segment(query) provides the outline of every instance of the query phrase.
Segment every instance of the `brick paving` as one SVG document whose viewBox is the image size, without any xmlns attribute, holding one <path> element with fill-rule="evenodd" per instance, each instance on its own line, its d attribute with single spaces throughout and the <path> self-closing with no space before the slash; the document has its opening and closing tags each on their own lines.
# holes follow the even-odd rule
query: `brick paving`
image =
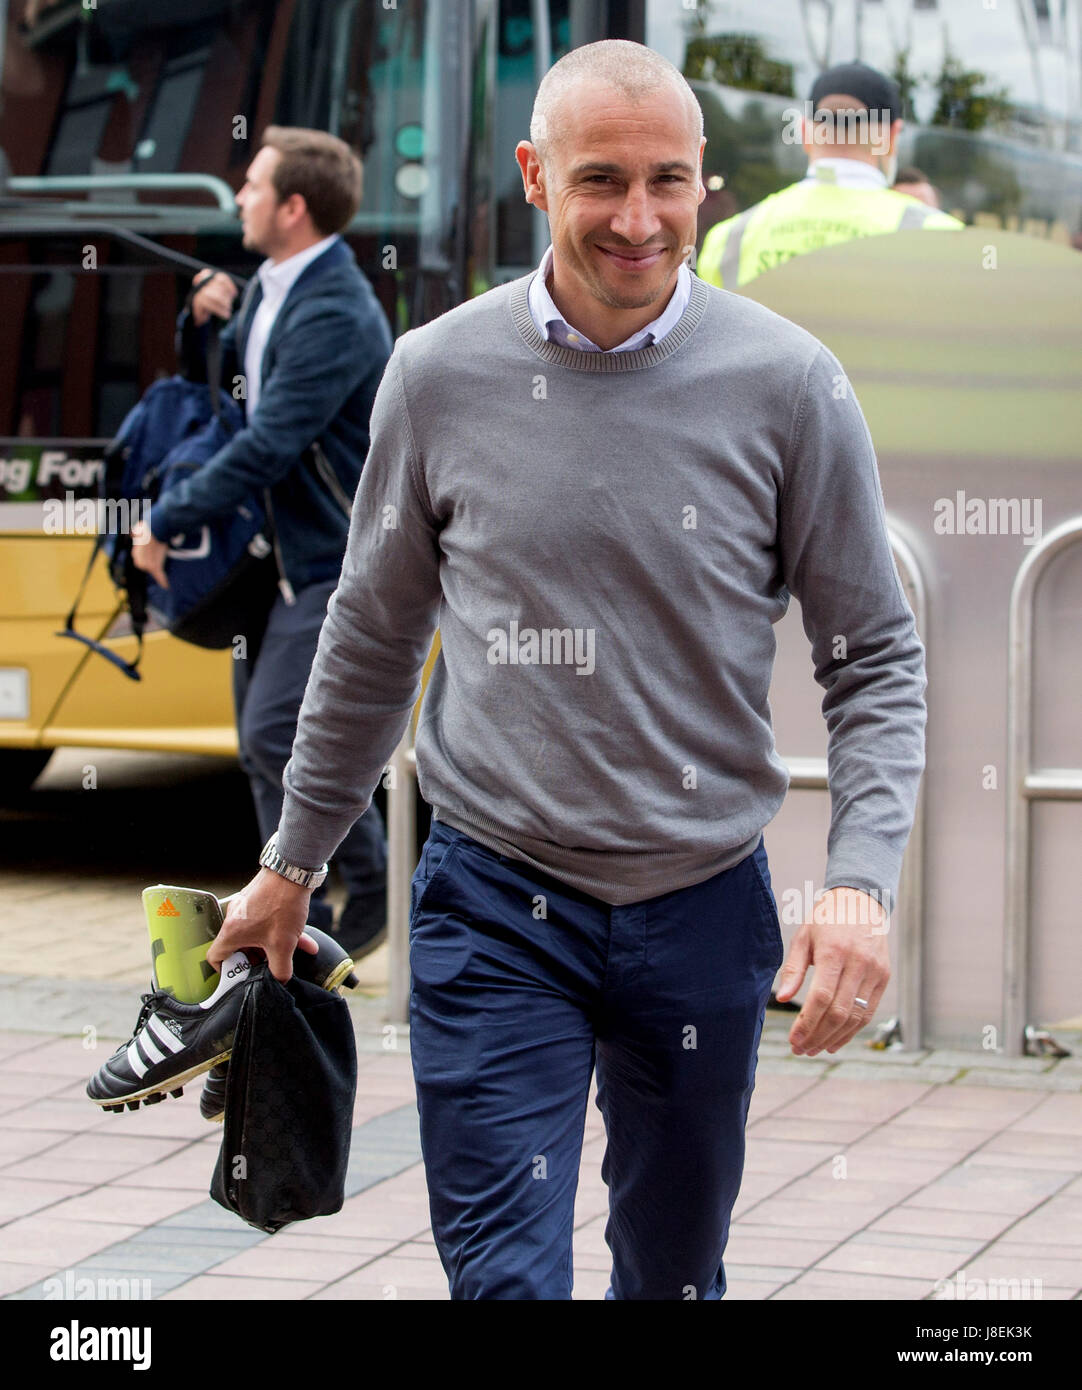
<svg viewBox="0 0 1082 1390">
<path fill-rule="evenodd" d="M 447 1285 L 431 1237 L 406 1029 L 386 1051 L 379 997 L 351 1000 L 358 1040 L 360 1069 L 346 1201 L 341 1212 L 265 1236 L 214 1204 L 207 1192 L 222 1133 L 199 1118 L 195 1085 L 179 1100 L 117 1116 L 101 1113 L 82 1092 L 102 1045 L 128 1031 L 119 1021 L 135 1015 L 136 991 L 123 981 L 96 982 L 92 996 L 80 982 L 9 976 L 0 977 L 0 1001 L 24 1000 L 20 1027 L 0 1034 L 0 1296 L 39 1300 L 61 1289 L 133 1289 L 138 1296 L 168 1299 L 447 1299 Z M 730 1299 L 922 1299 L 934 1297 L 938 1279 L 1039 1279 L 1046 1300 L 1082 1297 L 1082 1081 L 1070 1062 L 1038 1059 L 1022 1070 L 961 1053 L 875 1053 L 855 1044 L 846 1059 L 792 1058 L 785 1041 L 790 1018 L 772 1014 L 765 1030 L 749 1124 L 746 1166 L 726 1258 Z M 610 1269 L 604 1231 L 608 1195 L 599 1175 L 605 1137 L 599 1112 L 590 1104 L 575 1218 L 575 1298 L 603 1299 Z M 95 1048 L 84 1029 L 93 1018 L 101 1020 Z"/>
<path fill-rule="evenodd" d="M 109 1296 L 111 1288 L 159 1299 L 447 1299 L 447 1285 L 431 1236 L 406 1028 L 384 1034 L 385 947 L 362 963 L 362 989 L 351 997 L 360 1063 L 346 1201 L 341 1212 L 264 1236 L 215 1204 L 207 1193 L 222 1134 L 198 1116 L 198 1085 L 158 1106 L 109 1116 L 86 1100 L 84 1086 L 106 1048 L 128 1036 L 150 971 L 139 893 L 154 876 L 146 853 L 103 865 L 97 845 L 76 857 L 66 841 L 46 859 L 37 847 L 52 842 L 27 822 L 8 819 L 6 829 L 34 852 L 20 868 L 0 872 L 0 1297 Z M 859 1039 L 835 1057 L 793 1058 L 786 1041 L 792 1015 L 768 1015 L 751 1107 L 745 1171 L 725 1259 L 730 1299 L 918 1300 L 934 1297 L 939 1279 L 1040 1280 L 1044 1299 L 1082 1298 L 1082 1028 L 1055 1031 L 1074 1055 L 1061 1061 L 955 1050 L 872 1052 Z M 602 1120 L 592 1102 L 587 1111 L 574 1237 L 576 1299 L 601 1299 L 608 1284 Z M 144 755 L 100 754 L 103 786 L 117 788 L 97 815 L 125 816 L 123 791 L 163 782 Z M 58 828 L 72 818 L 80 755 L 60 754 L 38 785 Z M 191 862 L 180 878 L 224 895 L 241 886 L 225 857 Z M 168 765 L 171 788 L 189 776 L 193 805 L 219 799 L 223 783 L 195 761 Z"/>
</svg>

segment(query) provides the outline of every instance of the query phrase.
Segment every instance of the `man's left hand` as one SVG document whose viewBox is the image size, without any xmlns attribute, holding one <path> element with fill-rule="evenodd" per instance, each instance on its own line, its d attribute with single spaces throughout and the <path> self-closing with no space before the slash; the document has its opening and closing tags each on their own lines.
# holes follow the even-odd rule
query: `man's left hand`
<svg viewBox="0 0 1082 1390">
<path fill-rule="evenodd" d="M 169 587 L 165 574 L 165 561 L 168 549 L 167 543 L 156 539 L 151 532 L 147 522 L 139 521 L 132 526 L 132 559 L 135 566 L 151 575 L 157 584 L 163 588 Z"/>
<path fill-rule="evenodd" d="M 811 922 L 805 922 L 793 938 L 775 998 L 783 1003 L 801 988 L 809 966 L 815 965 L 813 984 L 788 1037 L 794 1054 L 813 1056 L 824 1049 L 832 1054 L 848 1043 L 872 1018 L 891 975 L 887 942 L 888 919 L 881 904 L 868 894 L 849 887 L 836 887 L 825 892 L 814 905 Z"/>
</svg>

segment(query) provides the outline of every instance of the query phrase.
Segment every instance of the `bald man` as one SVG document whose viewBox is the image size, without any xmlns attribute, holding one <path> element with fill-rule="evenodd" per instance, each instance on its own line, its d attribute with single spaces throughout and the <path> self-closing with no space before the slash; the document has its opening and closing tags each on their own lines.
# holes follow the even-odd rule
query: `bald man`
<svg viewBox="0 0 1082 1390">
<path fill-rule="evenodd" d="M 211 956 L 260 945 L 283 980 L 305 921 L 307 890 L 290 879 L 317 870 L 362 810 L 407 723 L 436 623 L 443 638 L 417 730 L 418 779 L 434 821 L 412 884 L 410 1040 L 434 1238 L 455 1299 L 566 1299 L 571 1296 L 574 1206 L 591 1075 L 605 1125 L 612 1299 L 719 1299 L 726 1291 L 723 1255 L 743 1164 L 745 1127 L 764 1012 L 784 951 L 761 832 L 786 794 L 787 773 L 774 748 L 767 697 L 775 648 L 773 626 L 798 596 L 828 719 L 833 803 L 823 897 L 793 939 L 778 996 L 791 999 L 814 964 L 814 981 L 789 1037 L 795 1054 L 835 1053 L 871 1020 L 889 975 L 886 924 L 923 765 L 924 653 L 893 565 L 871 439 L 839 362 L 811 335 L 750 301 L 709 287 L 688 270 L 702 188 L 702 116 L 687 83 L 667 61 L 636 44 L 612 40 L 571 51 L 541 81 L 528 140 L 516 147 L 527 201 L 547 213 L 553 242 L 537 272 L 490 291 L 399 339 L 380 388 L 341 581 L 328 609 L 288 769 L 275 868 L 258 873 L 227 920 Z"/>
</svg>

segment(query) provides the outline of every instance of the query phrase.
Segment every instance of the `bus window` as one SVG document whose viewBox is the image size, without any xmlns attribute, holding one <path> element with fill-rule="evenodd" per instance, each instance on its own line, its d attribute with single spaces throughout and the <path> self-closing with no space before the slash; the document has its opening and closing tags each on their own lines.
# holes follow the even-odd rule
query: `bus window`
<svg viewBox="0 0 1082 1390">
<path fill-rule="evenodd" d="M 437 131 L 431 128 L 438 114 L 438 5 L 426 0 L 405 0 L 390 9 L 353 0 L 301 0 L 296 6 L 289 38 L 288 58 L 274 109 L 274 123 L 325 129 L 340 136 L 360 151 L 365 166 L 363 219 L 386 221 L 388 215 L 415 224 L 441 172 L 435 156 Z"/>
<path fill-rule="evenodd" d="M 517 141 L 529 138 L 530 117 L 537 81 L 532 0 L 500 0 L 494 125 L 495 137 L 492 178 L 496 209 L 496 254 L 498 279 L 514 278 L 536 265 L 548 242 L 547 219 L 524 201 L 521 176 L 514 152 Z M 570 0 L 553 0 L 549 7 L 550 26 L 549 53 L 553 63 L 567 52 L 570 44 Z"/>
<path fill-rule="evenodd" d="M 173 337 L 176 315 L 186 293 L 188 276 L 111 236 L 54 232 L 11 234 L 0 239 L 0 297 L 18 351 L 9 359 L 5 352 L 0 390 L 0 437 L 110 437 L 155 376 L 175 370 Z M 95 269 L 87 269 L 88 250 L 92 252 Z"/>
<path fill-rule="evenodd" d="M 180 53 L 172 53 L 164 65 L 156 87 L 153 101 L 134 151 L 133 167 L 144 172 L 172 171 L 180 168 L 185 144 L 191 131 L 212 47 L 206 36 L 198 32 L 189 36 Z"/>
<path fill-rule="evenodd" d="M 213 175 L 238 188 L 261 127 L 273 122 L 328 130 L 356 146 L 366 163 L 364 220 L 399 218 L 415 224 L 440 176 L 439 134 L 446 117 L 439 74 L 450 0 L 398 0 L 392 8 L 356 0 L 244 0 L 178 4 L 157 2 L 154 6 L 110 5 L 71 15 L 38 5 L 29 26 L 12 26 L 0 140 L 16 175 L 82 176 L 127 173 L 196 173 Z M 13 0 L 15 21 L 26 0 Z"/>
<path fill-rule="evenodd" d="M 464 175 L 469 109 L 459 76 L 469 61 L 469 7 L 452 0 L 397 0 L 393 6 L 352 0 L 159 0 L 152 6 L 112 2 L 88 9 L 40 0 L 10 0 L 0 126 L 0 176 L 10 166 L 18 217 L 56 207 L 62 222 L 93 214 L 158 239 L 180 228 L 201 239 L 213 229 L 219 242 L 217 265 L 249 276 L 258 260 L 242 250 L 233 200 L 265 126 L 273 123 L 329 130 L 357 148 L 365 162 L 363 204 L 347 236 L 398 333 L 445 310 L 464 296 Z M 108 317 L 122 315 L 122 290 L 119 284 L 109 287 Z"/>
<path fill-rule="evenodd" d="M 245 163 L 245 145 L 236 138 L 236 120 L 254 123 L 270 45 L 286 19 L 285 9 L 268 0 L 156 0 L 153 5 L 114 4 L 75 6 L 11 0 L 0 142 L 17 176 L 81 176 L 109 174 L 199 172 L 237 183 Z"/>
<path fill-rule="evenodd" d="M 807 164 L 801 145 L 785 138 L 795 125 L 785 114 L 802 106 L 818 72 L 855 57 L 895 77 L 902 89 L 907 118 L 898 147 L 899 164 L 918 166 L 938 191 L 942 208 L 969 223 L 1006 228 L 1082 247 L 1082 118 L 1079 113 L 1078 6 L 979 5 L 969 0 L 876 0 L 841 0 L 829 6 L 804 1 L 702 0 L 690 8 L 672 0 L 646 0 L 645 43 L 670 59 L 688 77 L 703 107 L 707 140 L 703 166 L 709 194 L 701 210 L 702 231 L 801 177 Z"/>
<path fill-rule="evenodd" d="M 455 0 L 399 0 L 392 8 L 362 0 L 300 0 L 295 4 L 281 76 L 268 118 L 276 123 L 327 129 L 357 148 L 364 162 L 364 199 L 350 238 L 360 263 L 374 283 L 397 334 L 442 312 L 463 297 L 456 261 L 460 255 L 454 241 L 462 158 L 459 142 L 468 113 L 461 108 L 454 55 L 463 52 L 466 40 L 463 9 Z"/>
</svg>

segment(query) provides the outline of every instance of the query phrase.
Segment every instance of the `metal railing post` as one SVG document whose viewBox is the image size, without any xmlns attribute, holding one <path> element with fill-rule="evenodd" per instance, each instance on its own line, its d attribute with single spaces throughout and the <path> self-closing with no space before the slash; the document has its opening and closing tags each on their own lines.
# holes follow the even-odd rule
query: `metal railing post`
<svg viewBox="0 0 1082 1390">
<path fill-rule="evenodd" d="M 1032 744 L 1033 619 L 1035 591 L 1051 560 L 1082 538 L 1082 515 L 1058 525 L 1024 560 L 1015 577 L 1011 591 L 1008 625 L 1008 647 L 1006 859 L 1003 979 L 1003 1029 L 1005 1054 L 1014 1057 L 1025 1055 L 1029 1007 L 1031 851 L 1030 802 L 1040 800 L 1082 800 L 1082 769 L 1031 769 Z"/>
<path fill-rule="evenodd" d="M 903 1049 L 918 1050 L 923 1046 L 924 1014 L 923 1010 L 924 970 L 925 812 L 924 780 L 922 776 L 915 807 L 913 824 L 901 867 L 899 883 L 898 982 L 898 1018 Z M 903 584 L 908 583 L 912 589 L 914 615 L 918 633 L 928 648 L 928 603 L 927 592 L 917 555 L 903 536 L 890 527 L 889 534 Z"/>
<path fill-rule="evenodd" d="M 388 860 L 387 887 L 389 974 L 387 1021 L 399 1025 L 407 1024 L 410 981 L 408 947 L 411 880 L 416 863 L 416 766 L 411 719 L 390 763 L 391 776 L 388 787 Z"/>
</svg>

